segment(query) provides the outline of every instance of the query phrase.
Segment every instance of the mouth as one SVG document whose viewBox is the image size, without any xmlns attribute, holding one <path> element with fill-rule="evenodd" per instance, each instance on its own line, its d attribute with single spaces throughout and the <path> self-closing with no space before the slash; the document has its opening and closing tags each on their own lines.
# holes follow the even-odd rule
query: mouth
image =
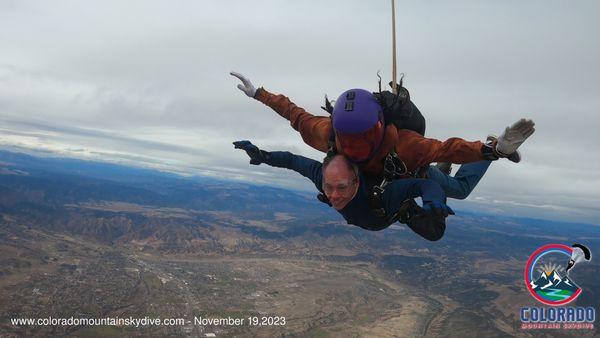
<svg viewBox="0 0 600 338">
<path fill-rule="evenodd" d="M 347 204 L 345 200 L 338 200 L 334 201 L 331 201 L 332 205 L 335 209 L 343 209 L 343 207 Z"/>
</svg>

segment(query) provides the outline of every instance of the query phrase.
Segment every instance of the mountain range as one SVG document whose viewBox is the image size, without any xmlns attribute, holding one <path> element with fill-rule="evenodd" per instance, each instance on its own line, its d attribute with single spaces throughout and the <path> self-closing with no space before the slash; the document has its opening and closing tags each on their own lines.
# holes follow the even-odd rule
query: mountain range
<svg viewBox="0 0 600 338">
<path fill-rule="evenodd" d="M 550 273 L 546 272 L 541 272 L 540 276 L 532 285 L 532 289 L 538 291 L 554 289 L 555 290 L 563 290 L 573 293 L 580 288 L 567 277 L 562 278 L 556 270 L 552 270 Z"/>
<path fill-rule="evenodd" d="M 545 336 L 544 331 L 522 333 L 518 316 L 520 306 L 533 306 L 537 301 L 530 296 L 521 274 L 527 257 L 540 246 L 550 243 L 585 243 L 591 248 L 600 247 L 600 226 L 474 213 L 463 209 L 449 219 L 445 236 L 438 242 L 427 242 L 401 224 L 374 233 L 347 224 L 336 212 L 316 199 L 316 194 L 233 181 L 199 177 L 187 177 L 146 169 L 79 160 L 38 156 L 0 151 L 0 336 L 200 336 L 210 332 L 230 336 L 388 336 L 397 331 L 409 336 L 466 336 L 476 332 L 482 336 Z M 286 327 L 200 327 L 193 325 L 134 328 L 10 326 L 10 318 L 88 316 L 144 317 L 151 313 L 168 319 L 177 316 L 191 320 L 195 316 L 258 316 L 266 314 L 286 316 Z M 576 305 L 600 307 L 600 295 L 595 287 L 600 267 L 593 262 L 576 266 L 570 273 L 578 285 L 554 272 L 537 278 L 536 283 L 566 289 L 567 282 L 583 289 Z"/>
</svg>

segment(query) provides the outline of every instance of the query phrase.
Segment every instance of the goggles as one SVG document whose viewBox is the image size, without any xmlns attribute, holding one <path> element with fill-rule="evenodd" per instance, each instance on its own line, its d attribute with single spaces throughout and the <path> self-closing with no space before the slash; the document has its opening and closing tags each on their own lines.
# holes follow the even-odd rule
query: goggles
<svg viewBox="0 0 600 338">
<path fill-rule="evenodd" d="M 336 135 L 341 147 L 342 153 L 352 160 L 355 161 L 363 161 L 368 159 L 373 153 L 382 141 L 384 130 L 383 124 L 379 121 L 376 125 L 364 132 L 360 133 L 342 133 L 336 131 Z"/>
</svg>

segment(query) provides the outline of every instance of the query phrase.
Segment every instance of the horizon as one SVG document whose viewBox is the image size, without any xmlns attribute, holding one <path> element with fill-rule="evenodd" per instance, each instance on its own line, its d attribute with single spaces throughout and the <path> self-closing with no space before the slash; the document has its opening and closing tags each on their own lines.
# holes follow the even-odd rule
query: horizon
<svg viewBox="0 0 600 338">
<path fill-rule="evenodd" d="M 61 161 L 78 161 L 88 164 L 108 165 L 124 169 L 143 170 L 148 172 L 165 176 L 175 175 L 180 179 L 189 180 L 200 183 L 194 179 L 199 179 L 203 180 L 207 179 L 217 182 L 224 182 L 240 184 L 245 184 L 249 186 L 274 188 L 283 190 L 288 192 L 297 193 L 305 195 L 313 195 L 315 204 L 321 204 L 316 197 L 317 192 L 315 188 L 306 190 L 283 185 L 268 184 L 268 183 L 263 184 L 241 178 L 227 178 L 211 176 L 195 175 L 188 175 L 166 170 L 160 170 L 156 168 L 141 166 L 137 166 L 133 163 L 129 164 L 71 157 L 60 156 L 52 153 L 38 154 L 31 152 L 25 152 L 11 151 L 0 147 L 0 151 L 23 156 L 23 155 L 31 157 L 36 160 L 51 159 Z M 456 202 L 465 202 L 451 199 L 449 205 L 457 212 L 457 216 L 476 216 L 493 217 L 505 220 L 536 221 L 549 222 L 558 225 L 591 226 L 600 227 L 600 224 L 596 224 L 591 222 L 580 222 L 514 215 L 501 215 L 490 212 L 485 209 L 479 210 L 474 210 L 467 204 L 461 203 L 462 206 L 458 207 L 454 206 Z M 0 168 L 7 163 L 0 161 Z M 81 176 L 86 176 L 85 173 L 77 173 Z M 109 177 L 104 179 L 112 181 Z M 45 169 L 50 173 L 52 170 Z"/>
</svg>

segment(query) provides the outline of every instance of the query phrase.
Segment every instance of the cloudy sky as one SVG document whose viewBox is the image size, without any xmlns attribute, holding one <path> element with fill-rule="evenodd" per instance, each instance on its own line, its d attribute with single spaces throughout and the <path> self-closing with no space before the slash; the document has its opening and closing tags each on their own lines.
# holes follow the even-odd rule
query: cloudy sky
<svg viewBox="0 0 600 338">
<path fill-rule="evenodd" d="M 238 81 L 227 74 L 233 69 L 246 75 L 257 85 L 285 95 L 309 111 L 319 115 L 324 93 L 334 98 L 346 89 L 356 87 L 376 90 L 378 69 L 387 81 L 391 78 L 391 6 L 389 1 L 50 1 L 0 0 L 0 148 L 131 164 L 190 174 L 220 176 L 310 190 L 310 185 L 299 176 L 263 166 L 249 166 L 244 155 L 230 146 L 235 139 L 249 139 L 267 150 L 289 150 L 320 160 L 323 155 L 305 146 L 286 121 L 260 103 L 246 97 L 236 87 Z M 414 101 L 428 120 L 428 137 L 443 139 L 456 136 L 478 141 L 524 116 L 535 120 L 537 132 L 522 148 L 524 161 L 517 165 L 504 160 L 495 163 L 468 201 L 450 204 L 500 214 L 596 223 L 600 214 L 600 151 L 595 149 L 600 142 L 600 83 L 599 1 L 543 1 L 397 1 L 398 67 Z"/>
</svg>

